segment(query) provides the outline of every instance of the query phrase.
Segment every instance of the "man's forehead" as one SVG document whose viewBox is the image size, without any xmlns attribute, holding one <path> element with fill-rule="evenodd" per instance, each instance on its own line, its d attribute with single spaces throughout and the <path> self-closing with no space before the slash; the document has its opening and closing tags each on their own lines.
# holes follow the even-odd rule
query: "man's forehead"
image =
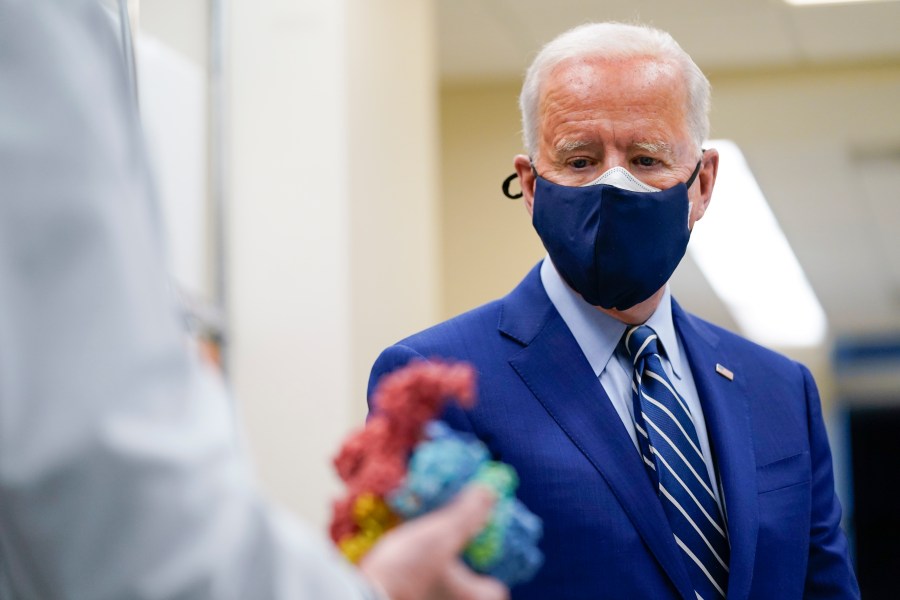
<svg viewBox="0 0 900 600">
<path fill-rule="evenodd" d="M 668 85 L 683 78 L 682 67 L 669 58 L 649 55 L 611 56 L 589 54 L 565 58 L 551 67 L 543 79 L 541 95 L 545 95 L 551 89 L 559 87 L 592 87 L 598 84 L 598 75 L 608 78 L 618 79 L 623 77 L 638 81 L 645 85 L 651 85 L 658 82 Z"/>
</svg>

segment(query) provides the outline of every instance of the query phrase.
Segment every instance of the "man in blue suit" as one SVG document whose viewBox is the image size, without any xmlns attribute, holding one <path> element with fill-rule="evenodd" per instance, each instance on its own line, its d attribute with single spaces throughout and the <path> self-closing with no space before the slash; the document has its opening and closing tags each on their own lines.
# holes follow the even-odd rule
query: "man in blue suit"
<svg viewBox="0 0 900 600">
<path fill-rule="evenodd" d="M 533 581 L 512 590 L 518 599 L 677 598 L 854 598 L 859 594 L 840 526 L 841 509 L 834 492 L 831 458 L 816 387 L 807 368 L 684 312 L 670 295 L 667 282 L 684 253 L 690 232 L 710 204 L 719 158 L 716 150 L 701 147 L 708 134 L 709 83 L 697 66 L 667 33 L 645 27 L 608 23 L 585 25 L 566 32 L 543 48 L 527 73 L 520 100 L 527 153 L 514 160 L 526 207 L 549 255 L 509 295 L 386 348 L 373 367 L 370 388 L 384 374 L 412 360 L 440 357 L 470 361 L 478 370 L 480 403 L 471 413 L 451 408 L 444 417 L 455 428 L 472 432 L 520 473 L 520 498 L 544 520 L 546 564 Z"/>
</svg>

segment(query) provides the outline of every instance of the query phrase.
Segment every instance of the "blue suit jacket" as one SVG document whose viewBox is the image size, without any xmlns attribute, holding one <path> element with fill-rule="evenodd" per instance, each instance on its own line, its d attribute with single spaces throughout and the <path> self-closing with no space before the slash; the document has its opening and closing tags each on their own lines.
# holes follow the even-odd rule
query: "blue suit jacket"
<svg viewBox="0 0 900 600">
<path fill-rule="evenodd" d="M 654 492 L 633 443 L 579 346 L 546 294 L 536 267 L 510 295 L 408 338 L 385 350 L 374 364 L 369 393 L 380 376 L 414 359 L 437 357 L 470 361 L 478 371 L 479 403 L 470 413 L 451 406 L 444 417 L 455 428 L 476 433 L 489 447 L 495 457 L 514 466 L 520 475 L 519 497 L 544 520 L 545 565 L 532 582 L 513 589 L 513 598 L 543 600 L 618 598 L 696 598 L 661 505 Z M 702 404 L 724 494 L 731 551 L 728 599 L 849 598 L 859 594 L 840 524 L 841 509 L 834 493 L 831 459 L 817 391 L 807 368 L 682 311 L 673 301 L 674 325 L 682 340 Z M 715 372 L 717 362 L 734 372 L 733 382 Z"/>
</svg>

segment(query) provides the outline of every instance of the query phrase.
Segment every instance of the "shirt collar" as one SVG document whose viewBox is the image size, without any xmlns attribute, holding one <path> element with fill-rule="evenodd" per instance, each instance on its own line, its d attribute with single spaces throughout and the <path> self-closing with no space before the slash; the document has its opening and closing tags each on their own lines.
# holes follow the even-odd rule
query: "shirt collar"
<svg viewBox="0 0 900 600">
<path fill-rule="evenodd" d="M 544 260 L 540 272 L 542 283 L 552 303 L 572 333 L 595 373 L 598 377 L 605 369 L 626 329 L 626 325 L 590 304 L 564 282 L 548 255 Z M 671 299 L 668 284 L 659 305 L 645 324 L 654 329 L 676 376 L 680 379 L 682 370 L 681 356 L 672 318 Z"/>
<path fill-rule="evenodd" d="M 645 324 L 649 326 L 656 332 L 658 339 L 662 344 L 664 354 L 670 363 L 674 374 L 678 379 L 682 379 L 682 362 L 681 353 L 674 326 L 672 311 L 671 293 L 667 284 L 662 298 L 658 307 Z"/>
</svg>

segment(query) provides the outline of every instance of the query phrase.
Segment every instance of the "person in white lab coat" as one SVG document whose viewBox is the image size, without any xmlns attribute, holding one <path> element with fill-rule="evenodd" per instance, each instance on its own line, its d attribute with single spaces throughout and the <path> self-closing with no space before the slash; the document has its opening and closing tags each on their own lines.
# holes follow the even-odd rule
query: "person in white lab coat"
<svg viewBox="0 0 900 600">
<path fill-rule="evenodd" d="M 326 599 L 375 598 L 504 598 L 507 592 L 498 582 L 470 573 L 457 558 L 458 549 L 482 527 L 493 500 L 485 490 L 468 490 L 452 506 L 389 533 L 357 572 L 326 543 L 263 499 L 239 444 L 225 390 L 212 372 L 205 372 L 185 346 L 167 286 L 157 216 L 137 115 L 119 43 L 104 12 L 90 0 L 0 0 L 0 598 L 41 599 Z"/>
</svg>

